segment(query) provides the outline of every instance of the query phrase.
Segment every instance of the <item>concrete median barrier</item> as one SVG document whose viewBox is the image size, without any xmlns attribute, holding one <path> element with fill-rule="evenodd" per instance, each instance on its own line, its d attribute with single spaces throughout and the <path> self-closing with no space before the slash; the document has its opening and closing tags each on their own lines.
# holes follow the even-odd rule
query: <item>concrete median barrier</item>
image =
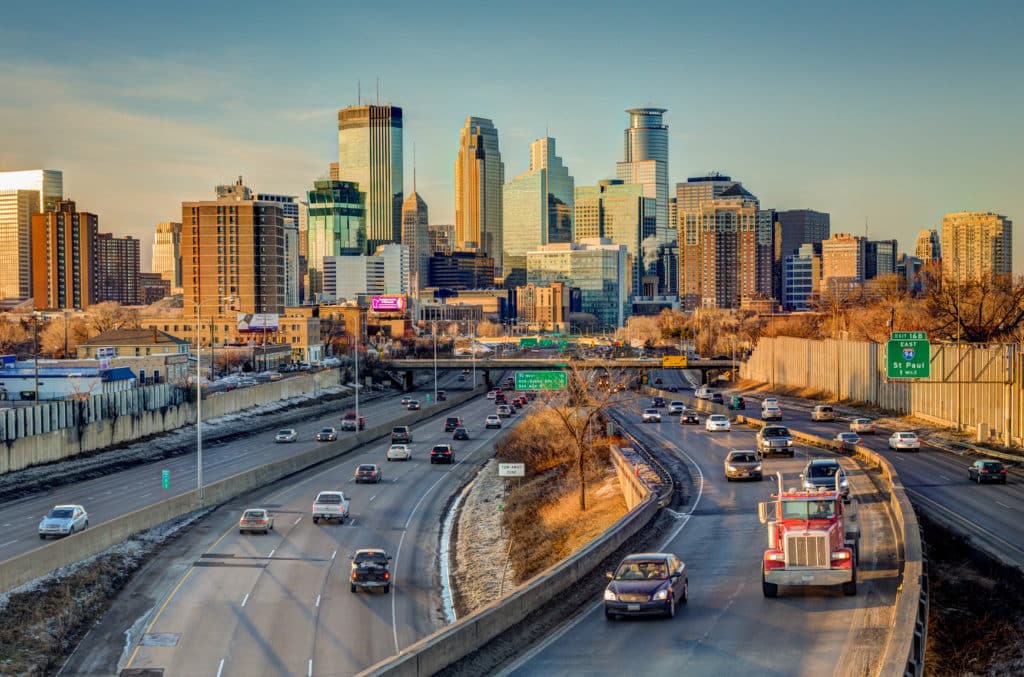
<svg viewBox="0 0 1024 677">
<path fill-rule="evenodd" d="M 86 531 L 49 543 L 0 563 L 0 592 L 5 592 L 66 566 L 100 553 L 135 534 L 204 507 L 217 505 L 255 489 L 350 452 L 368 443 L 389 435 L 394 425 L 414 425 L 460 405 L 478 396 L 485 389 L 478 389 L 450 396 L 448 400 L 429 405 L 418 411 L 405 414 L 395 421 L 379 425 L 333 443 L 320 445 L 313 449 L 282 460 L 263 465 L 206 485 L 204 489 L 205 496 L 202 502 L 196 490 L 167 499 L 141 509 L 90 527 Z"/>
</svg>

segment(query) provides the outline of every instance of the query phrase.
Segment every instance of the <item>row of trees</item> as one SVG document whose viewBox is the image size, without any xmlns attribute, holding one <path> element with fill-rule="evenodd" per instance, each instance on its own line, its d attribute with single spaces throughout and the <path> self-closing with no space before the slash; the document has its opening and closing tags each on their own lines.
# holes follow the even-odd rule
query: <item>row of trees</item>
<svg viewBox="0 0 1024 677">
<path fill-rule="evenodd" d="M 89 307 L 87 312 L 80 314 L 67 313 L 65 316 L 43 320 L 29 313 L 8 313 L 0 317 L 0 354 L 15 354 L 23 358 L 31 357 L 38 352 L 42 357 L 54 358 L 75 357 L 78 344 L 109 330 L 125 328 L 138 328 L 139 316 L 137 310 L 124 307 L 115 302 L 105 302 Z"/>
</svg>

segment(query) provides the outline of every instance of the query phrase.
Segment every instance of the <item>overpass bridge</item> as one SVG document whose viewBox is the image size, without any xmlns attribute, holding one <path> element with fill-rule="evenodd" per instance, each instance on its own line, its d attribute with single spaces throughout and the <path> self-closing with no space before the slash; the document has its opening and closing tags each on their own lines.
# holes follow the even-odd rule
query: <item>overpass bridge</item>
<svg viewBox="0 0 1024 677">
<path fill-rule="evenodd" d="M 741 362 L 737 360 L 688 360 L 686 366 L 664 366 L 661 359 L 653 358 L 589 359 L 568 359 L 560 357 L 527 357 L 523 358 L 485 358 L 475 360 L 475 368 L 483 373 L 485 384 L 492 385 L 492 372 L 515 371 L 560 371 L 568 368 L 602 370 L 607 371 L 628 370 L 646 373 L 652 370 L 671 369 L 680 370 L 685 369 L 702 371 L 702 382 L 707 382 L 709 374 L 737 369 Z M 394 359 L 381 359 L 381 365 L 386 369 L 405 373 L 406 390 L 411 389 L 414 372 L 438 370 L 468 369 L 473 367 L 474 361 L 470 358 L 460 358 Z"/>
</svg>

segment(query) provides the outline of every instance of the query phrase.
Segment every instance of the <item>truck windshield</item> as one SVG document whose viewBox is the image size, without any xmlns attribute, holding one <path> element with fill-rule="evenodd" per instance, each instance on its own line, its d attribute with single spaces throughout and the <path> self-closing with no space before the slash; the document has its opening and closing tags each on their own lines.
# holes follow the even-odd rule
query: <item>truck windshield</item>
<svg viewBox="0 0 1024 677">
<path fill-rule="evenodd" d="M 830 519 L 834 517 L 834 506 L 832 501 L 826 500 L 820 501 L 782 501 L 782 515 L 783 519 L 794 519 L 798 520 L 819 519 Z"/>
</svg>

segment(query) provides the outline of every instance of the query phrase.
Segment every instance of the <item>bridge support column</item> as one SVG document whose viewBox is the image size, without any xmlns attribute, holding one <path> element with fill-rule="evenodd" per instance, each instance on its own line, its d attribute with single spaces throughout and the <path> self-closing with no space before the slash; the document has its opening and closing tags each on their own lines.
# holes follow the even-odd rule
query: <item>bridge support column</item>
<svg viewBox="0 0 1024 677">
<path fill-rule="evenodd" d="M 413 390 L 414 386 L 413 371 L 406 371 L 403 378 L 404 382 L 403 387 L 404 392 L 409 392 Z"/>
<path fill-rule="evenodd" d="M 483 382 L 485 386 L 489 389 L 491 389 L 492 385 L 491 371 L 485 369 L 483 372 Z"/>
</svg>

